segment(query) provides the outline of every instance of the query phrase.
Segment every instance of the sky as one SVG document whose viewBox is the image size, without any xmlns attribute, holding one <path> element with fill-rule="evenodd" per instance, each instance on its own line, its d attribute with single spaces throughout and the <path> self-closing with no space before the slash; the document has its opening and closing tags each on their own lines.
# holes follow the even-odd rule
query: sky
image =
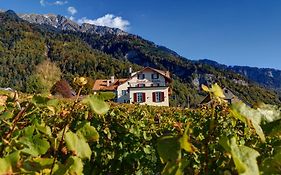
<svg viewBox="0 0 281 175">
<path fill-rule="evenodd" d="M 79 23 L 87 22 L 93 24 L 119 28 L 133 34 L 136 34 L 157 44 L 165 46 L 175 51 L 182 56 L 192 60 L 205 59 L 210 59 L 223 64 L 261 67 L 281 69 L 281 0 L 0 0 L 0 9 L 6 10 L 11 9 L 18 13 L 58 14 L 66 16 Z"/>
</svg>

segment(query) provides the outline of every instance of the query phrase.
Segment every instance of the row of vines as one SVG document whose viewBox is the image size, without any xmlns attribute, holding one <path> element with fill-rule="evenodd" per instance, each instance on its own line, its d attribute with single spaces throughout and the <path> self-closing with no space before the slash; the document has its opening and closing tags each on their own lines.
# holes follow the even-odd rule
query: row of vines
<svg viewBox="0 0 281 175">
<path fill-rule="evenodd" d="M 96 95 L 88 96 L 82 98 L 68 99 L 40 96 L 22 96 L 16 97 L 12 94 L 2 92 L 0 96 L 0 174 L 51 174 L 58 175 L 67 174 L 76 175 L 84 174 L 88 175 L 101 174 L 110 175 L 125 174 L 153 174 L 177 175 L 188 174 L 223 174 L 227 175 L 236 174 L 244 175 L 271 174 L 281 174 L 281 121 L 280 110 L 276 107 L 262 104 L 254 109 L 243 104 L 228 105 L 223 99 L 223 94 L 219 86 L 215 84 L 210 88 L 203 86 L 204 90 L 211 95 L 213 101 L 196 109 L 188 109 L 144 106 L 140 105 L 121 105 L 105 103 L 103 98 Z"/>
</svg>

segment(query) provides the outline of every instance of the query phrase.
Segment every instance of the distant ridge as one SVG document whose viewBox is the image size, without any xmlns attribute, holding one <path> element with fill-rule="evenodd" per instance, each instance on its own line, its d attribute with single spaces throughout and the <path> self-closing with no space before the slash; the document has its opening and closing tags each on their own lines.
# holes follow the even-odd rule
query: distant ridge
<svg viewBox="0 0 281 175">
<path fill-rule="evenodd" d="M 80 32 L 85 32 L 93 34 L 105 35 L 108 34 L 123 35 L 127 35 L 128 33 L 116 28 L 111 28 L 103 26 L 98 26 L 86 23 L 84 23 L 80 25 L 77 23 L 71 20 L 70 19 L 60 15 L 48 14 L 43 15 L 39 14 L 18 14 L 19 17 L 31 23 L 41 24 L 50 25 L 58 29 L 71 31 Z"/>
<path fill-rule="evenodd" d="M 281 70 L 270 68 L 261 68 L 246 66 L 229 66 L 222 64 L 220 64 L 214 61 L 205 59 L 203 60 L 199 60 L 198 62 L 210 65 L 220 69 L 223 69 L 233 71 L 242 75 L 248 78 L 248 79 L 258 83 L 264 86 L 265 87 L 274 89 L 280 91 L 281 89 Z"/>
</svg>

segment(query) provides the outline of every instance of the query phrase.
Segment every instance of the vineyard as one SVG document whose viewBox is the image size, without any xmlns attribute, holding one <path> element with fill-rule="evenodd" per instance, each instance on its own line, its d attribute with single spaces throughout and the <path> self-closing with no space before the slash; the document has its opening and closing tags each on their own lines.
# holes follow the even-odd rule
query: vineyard
<svg viewBox="0 0 281 175">
<path fill-rule="evenodd" d="M 110 175 L 125 174 L 153 174 L 177 175 L 186 174 L 218 174 L 233 175 L 281 174 L 281 119 L 279 107 L 262 104 L 252 109 L 244 104 L 229 105 L 222 99 L 223 94 L 219 86 L 215 84 L 210 88 L 203 86 L 204 90 L 211 95 L 212 101 L 207 105 L 200 106 L 196 109 L 190 109 L 144 106 L 138 105 L 123 105 L 105 102 L 107 99 L 94 95 L 86 96 L 82 98 L 66 99 L 39 95 L 29 96 L 22 94 L 17 97 L 11 92 L 0 92 L 0 174 L 52 174 L 56 175 L 69 174 L 106 174 Z"/>
</svg>

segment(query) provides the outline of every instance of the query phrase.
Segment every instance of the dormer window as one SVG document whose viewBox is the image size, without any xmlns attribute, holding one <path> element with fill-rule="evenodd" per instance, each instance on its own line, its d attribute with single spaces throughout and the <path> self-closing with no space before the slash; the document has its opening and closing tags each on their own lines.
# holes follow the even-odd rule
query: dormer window
<svg viewBox="0 0 281 175">
<path fill-rule="evenodd" d="M 145 87 L 145 84 L 138 84 L 137 87 Z"/>
<path fill-rule="evenodd" d="M 151 74 L 151 78 L 154 79 L 159 79 L 159 74 L 157 73 L 153 74 Z"/>
<path fill-rule="evenodd" d="M 145 78 L 145 74 L 138 74 L 138 77 L 136 77 L 140 80 L 146 79 Z"/>
</svg>

